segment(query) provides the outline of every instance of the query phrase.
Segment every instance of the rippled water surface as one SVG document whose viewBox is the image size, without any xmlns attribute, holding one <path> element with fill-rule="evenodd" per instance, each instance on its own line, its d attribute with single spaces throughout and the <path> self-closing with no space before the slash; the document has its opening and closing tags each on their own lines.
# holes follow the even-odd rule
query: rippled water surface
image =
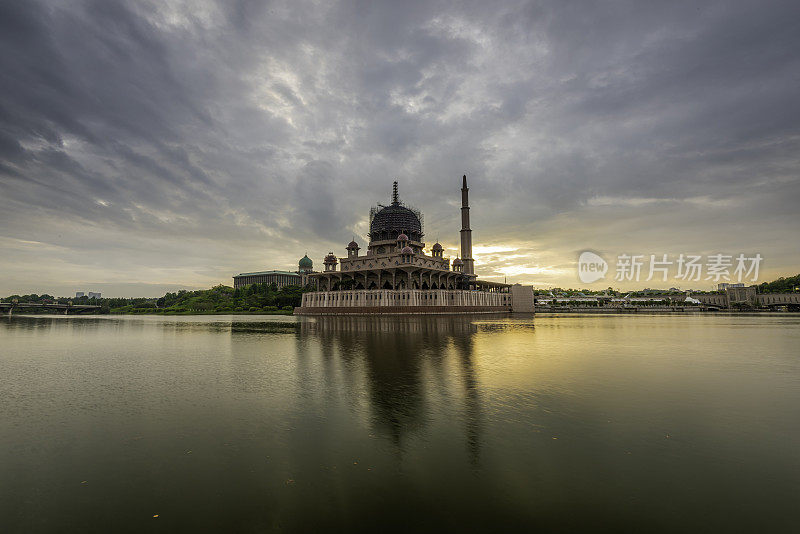
<svg viewBox="0 0 800 534">
<path fill-rule="evenodd" d="M 0 532 L 147 532 L 482 531 L 515 530 L 650 532 L 799 532 L 800 521 L 800 316 L 707 316 L 411 317 L 298 319 L 293 317 L 0 317 Z"/>
</svg>

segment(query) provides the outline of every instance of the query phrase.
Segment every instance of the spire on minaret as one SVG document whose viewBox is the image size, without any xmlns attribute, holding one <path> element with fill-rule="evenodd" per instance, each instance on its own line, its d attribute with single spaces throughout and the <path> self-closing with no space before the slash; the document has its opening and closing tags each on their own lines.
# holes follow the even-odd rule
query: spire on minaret
<svg viewBox="0 0 800 534">
<path fill-rule="evenodd" d="M 392 204 L 397 205 L 395 204 L 399 204 L 398 186 L 398 182 L 394 180 L 393 185 Z"/>
<path fill-rule="evenodd" d="M 463 182 L 462 189 L 468 189 L 467 182 L 467 180 L 466 175 L 463 175 Z"/>
</svg>

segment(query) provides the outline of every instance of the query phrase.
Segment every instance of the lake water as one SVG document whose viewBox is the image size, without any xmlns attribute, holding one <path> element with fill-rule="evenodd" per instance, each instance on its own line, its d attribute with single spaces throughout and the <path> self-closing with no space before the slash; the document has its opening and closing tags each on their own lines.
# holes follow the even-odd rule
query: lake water
<svg viewBox="0 0 800 534">
<path fill-rule="evenodd" d="M 0 317 L 0 532 L 179 532 L 452 531 L 799 532 L 800 524 L 800 316 L 794 315 L 596 316 L 478 317 L 297 318 L 276 316 L 114 317 Z"/>
</svg>

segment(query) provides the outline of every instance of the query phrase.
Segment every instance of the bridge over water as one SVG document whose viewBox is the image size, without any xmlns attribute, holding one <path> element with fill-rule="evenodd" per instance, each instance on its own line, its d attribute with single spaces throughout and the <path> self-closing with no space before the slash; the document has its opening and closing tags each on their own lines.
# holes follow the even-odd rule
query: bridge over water
<svg viewBox="0 0 800 534">
<path fill-rule="evenodd" d="M 15 310 L 19 311 L 23 310 L 30 311 L 52 311 L 57 313 L 61 313 L 65 315 L 71 314 L 82 314 L 96 312 L 102 308 L 98 305 L 79 305 L 51 303 L 14 303 L 2 302 L 0 305 L 0 312 L 11 316 Z"/>
<path fill-rule="evenodd" d="M 692 294 L 691 297 L 705 305 L 710 307 L 719 309 L 730 308 L 738 304 L 747 304 L 755 307 L 770 308 L 786 307 L 792 309 L 800 308 L 800 292 L 776 293 L 758 293 L 755 287 L 747 287 L 745 288 L 728 288 L 722 292 L 706 294 Z"/>
</svg>

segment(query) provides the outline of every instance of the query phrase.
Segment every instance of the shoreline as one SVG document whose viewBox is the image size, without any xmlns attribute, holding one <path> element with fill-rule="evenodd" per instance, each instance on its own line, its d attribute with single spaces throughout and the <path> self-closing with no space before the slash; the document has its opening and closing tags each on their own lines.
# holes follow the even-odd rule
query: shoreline
<svg viewBox="0 0 800 534">
<path fill-rule="evenodd" d="M 687 310 L 683 311 L 673 310 L 635 310 L 615 311 L 611 309 L 580 309 L 578 310 L 538 310 L 533 314 L 518 314 L 535 319 L 538 315 L 543 317 L 592 315 L 599 316 L 649 316 L 700 315 L 704 316 L 719 315 L 782 316 L 795 315 L 799 312 L 764 310 Z M 140 316 L 144 317 L 203 316 L 283 316 L 287 317 L 294 316 L 303 317 L 287 311 L 253 312 L 194 312 L 140 313 L 108 313 L 104 314 L 92 313 L 69 314 L 51 313 L 16 313 L 11 316 L 3 313 L 0 318 L 20 317 L 99 317 Z M 404 316 L 450 316 L 459 314 L 389 314 L 312 314 L 307 317 L 336 316 L 384 317 L 391 316 L 397 317 Z M 488 315 L 502 315 L 512 317 L 511 312 L 500 312 L 491 314 L 468 314 L 477 318 L 482 318 Z"/>
<path fill-rule="evenodd" d="M 75 313 L 71 314 L 55 313 L 36 313 L 17 311 L 10 317 L 21 316 L 52 316 L 69 317 L 122 316 L 183 316 L 206 315 L 276 315 L 289 316 L 294 315 L 292 311 L 277 310 L 279 311 L 259 311 L 217 312 L 211 311 L 207 312 L 203 311 L 193 312 L 157 312 L 149 311 L 145 313 L 118 312 L 100 313 Z M 9 317 L 9 314 L 0 314 L 0 317 Z"/>
<path fill-rule="evenodd" d="M 161 312 L 155 311 L 149 311 L 145 313 L 119 312 L 111 312 L 107 314 L 93 314 L 96 315 L 177 315 L 292 315 L 294 311 L 284 310 L 275 310 L 271 311 L 190 311 L 167 311 Z"/>
</svg>

